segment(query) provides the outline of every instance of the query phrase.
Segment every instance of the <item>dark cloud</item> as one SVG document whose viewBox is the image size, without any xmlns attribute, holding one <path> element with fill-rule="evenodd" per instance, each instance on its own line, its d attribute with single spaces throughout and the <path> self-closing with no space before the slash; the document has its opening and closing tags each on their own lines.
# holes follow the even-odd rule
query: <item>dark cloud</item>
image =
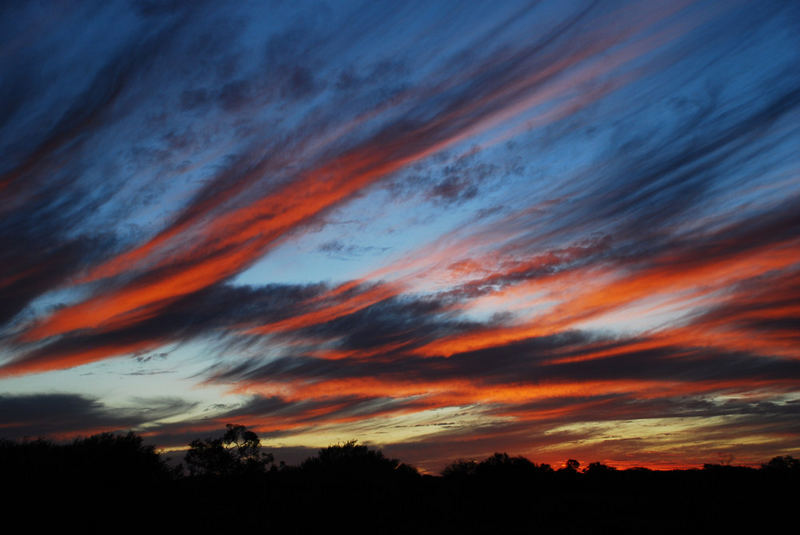
<svg viewBox="0 0 800 535">
<path fill-rule="evenodd" d="M 499 181 L 505 178 L 506 173 L 502 172 L 498 163 L 491 163 L 475 159 L 480 151 L 472 150 L 461 156 L 451 163 L 443 167 L 437 177 L 429 177 L 428 181 L 434 182 L 428 191 L 428 197 L 436 201 L 448 204 L 465 202 L 476 197 L 484 186 L 493 181 Z"/>
<path fill-rule="evenodd" d="M 584 361 L 562 362 L 556 359 L 565 355 L 586 353 L 589 347 L 596 351 L 595 337 L 575 332 L 526 340 L 453 355 L 449 357 L 420 357 L 401 353 L 364 359 L 331 360 L 297 356 L 280 358 L 260 366 L 246 365 L 217 373 L 216 379 L 224 381 L 311 381 L 357 378 L 378 378 L 390 388 L 394 382 L 442 382 L 465 379 L 480 385 L 536 385 L 556 381 L 675 381 L 681 383 L 706 382 L 720 382 L 723 389 L 726 381 L 782 381 L 796 384 L 800 379 L 800 363 L 793 360 L 701 347 L 667 345 L 653 349 L 637 349 L 637 339 L 602 343 L 601 348 L 615 348 L 618 354 Z"/>
<path fill-rule="evenodd" d="M 324 399 L 293 401 L 288 401 L 279 397 L 267 397 L 255 396 L 243 405 L 217 418 L 240 419 L 246 417 L 252 418 L 256 421 L 261 417 L 267 416 L 282 418 L 293 424 L 308 424 L 313 422 L 322 423 L 339 419 L 356 417 L 363 418 L 403 409 L 416 408 L 428 406 L 424 401 L 395 399 L 388 397 L 362 397 L 350 395 L 343 395 Z"/>
<path fill-rule="evenodd" d="M 159 419 L 182 414 L 192 408 L 193 404 L 174 398 L 158 398 L 134 400 L 136 408 L 111 408 L 98 400 L 76 394 L 32 394 L 28 395 L 0 395 L 0 420 L 3 424 L 2 433 L 3 437 L 13 439 L 27 437 L 33 438 L 42 436 L 53 437 L 82 434 L 87 435 L 105 431 L 109 432 L 134 429 L 142 425 Z"/>
<path fill-rule="evenodd" d="M 86 137 L 112 120 L 112 110 L 119 102 L 130 88 L 131 81 L 154 60 L 161 47 L 168 46 L 170 38 L 174 33 L 174 28 L 168 27 L 143 35 L 111 57 L 93 77 L 84 91 L 78 95 L 66 109 L 55 111 L 56 120 L 49 128 L 41 130 L 39 141 L 27 145 L 26 152 L 8 160 L 6 165 L 11 165 L 0 177 L 0 187 L 18 195 L 31 190 L 33 186 L 40 186 L 42 180 L 49 178 L 52 171 L 65 161 L 75 157 Z"/>
<path fill-rule="evenodd" d="M 464 330 L 472 324 L 443 316 L 446 312 L 443 302 L 435 299 L 392 298 L 328 322 L 306 328 L 303 332 L 311 337 L 316 336 L 340 339 L 339 349 L 368 349 L 406 341 L 411 346 L 419 345 L 437 336 Z"/>
<path fill-rule="evenodd" d="M 0 179 L 4 200 L 0 209 L 0 279 L 5 281 L 1 288 L 0 325 L 11 319 L 35 298 L 64 283 L 79 270 L 95 263 L 113 249 L 115 239 L 108 232 L 76 232 L 88 214 L 100 208 L 119 184 L 114 181 L 89 183 L 80 176 L 85 172 L 79 156 L 86 141 L 119 113 L 132 80 L 142 72 L 158 53 L 160 47 L 168 45 L 171 28 L 161 28 L 145 34 L 109 59 L 90 80 L 85 89 L 64 109 L 50 110 L 51 124 L 37 129 L 38 140 L 27 139 L 25 145 L 8 151 Z M 19 103 L 20 108 L 30 105 L 32 88 L 20 86 L 26 81 L 36 83 L 24 76 L 16 79 L 19 100 L 29 99 Z"/>
<path fill-rule="evenodd" d="M 208 416 L 200 419 L 148 426 L 147 434 L 150 440 L 162 446 L 175 446 L 187 444 L 192 439 L 220 432 L 227 423 L 239 423 L 255 430 L 262 439 L 275 439 L 293 432 L 313 429 L 320 426 L 389 415 L 394 413 L 424 409 L 430 405 L 425 400 L 370 396 L 366 397 L 345 394 L 322 399 L 290 400 L 276 396 L 251 396 L 242 403 L 234 406 L 213 407 Z"/>
<path fill-rule="evenodd" d="M 227 334 L 224 329 L 256 320 L 267 322 L 281 319 L 325 288 L 320 285 L 295 286 L 287 285 L 276 285 L 258 288 L 220 284 L 177 300 L 153 317 L 126 327 L 101 330 L 78 331 L 62 337 L 37 349 L 33 349 L 7 364 L 12 368 L 18 365 L 33 365 L 40 362 L 45 365 L 49 361 L 69 362 L 71 357 L 99 352 L 96 358 L 89 357 L 89 361 L 117 354 L 138 351 L 143 346 L 156 346 L 175 341 L 185 341 L 200 336 L 208 338 L 223 337 Z"/>
<path fill-rule="evenodd" d="M 348 259 L 349 258 L 359 257 L 368 254 L 375 254 L 384 252 L 390 248 L 385 247 L 369 246 L 364 246 L 353 244 L 346 244 L 339 240 L 333 240 L 322 243 L 318 248 L 318 251 L 322 252 L 332 258 Z"/>
<path fill-rule="evenodd" d="M 0 288 L 0 326 L 13 319 L 34 299 L 48 291 L 58 287 L 68 281 L 70 277 L 78 272 L 102 255 L 103 249 L 108 246 L 110 239 L 98 237 L 83 237 L 75 239 L 53 240 L 58 231 L 44 228 L 22 230 L 13 236 L 4 237 L 0 234 L 0 264 L 4 266 L 6 281 Z M 33 249 L 27 244 L 38 243 L 38 249 Z M 46 231 L 52 230 L 52 234 Z"/>
<path fill-rule="evenodd" d="M 793 311 L 800 297 L 800 274 L 794 270 L 770 272 L 745 281 L 732 288 L 730 298 L 692 319 L 695 324 L 722 326 L 731 329 L 753 331 L 755 336 L 763 336 L 773 334 L 782 334 L 788 340 L 797 339 L 797 319 Z M 779 225 L 770 235 L 780 235 L 783 229 Z M 776 311 L 783 311 L 776 315 Z"/>
</svg>

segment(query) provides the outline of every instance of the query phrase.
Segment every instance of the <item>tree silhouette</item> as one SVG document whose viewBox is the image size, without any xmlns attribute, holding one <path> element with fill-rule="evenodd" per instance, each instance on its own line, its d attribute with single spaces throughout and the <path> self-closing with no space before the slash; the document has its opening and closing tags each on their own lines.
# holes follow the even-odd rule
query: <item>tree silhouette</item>
<svg viewBox="0 0 800 535">
<path fill-rule="evenodd" d="M 274 459 L 272 454 L 262 452 L 258 436 L 244 426 L 240 425 L 227 424 L 225 433 L 221 437 L 192 440 L 184 459 L 191 475 L 218 476 L 226 476 L 259 473 L 265 471 L 268 465 L 273 463 Z"/>
<path fill-rule="evenodd" d="M 797 459 L 791 456 L 776 456 L 769 461 L 768 463 L 762 464 L 762 468 L 766 471 L 771 472 L 790 473 L 788 472 L 800 473 L 800 459 Z"/>
<path fill-rule="evenodd" d="M 603 476 L 614 473 L 618 470 L 614 467 L 606 465 L 600 462 L 591 462 L 582 472 L 586 474 L 592 476 Z"/>
<path fill-rule="evenodd" d="M 66 521 L 88 526 L 88 532 L 104 532 L 121 518 L 136 518 L 173 531 L 200 533 L 230 529 L 301 533 L 352 530 L 353 518 L 375 533 L 634 533 L 780 532 L 781 526 L 792 521 L 800 475 L 800 461 L 790 456 L 775 457 L 758 468 L 708 464 L 701 469 L 664 470 L 618 469 L 594 461 L 581 471 L 579 462 L 570 459 L 556 472 L 550 466 L 500 452 L 479 461 L 464 460 L 451 463 L 439 477 L 419 474 L 415 469 L 355 441 L 326 447 L 300 465 L 265 471 L 273 457 L 262 452 L 257 434 L 240 425 L 229 425 L 218 436 L 192 442 L 185 461 L 193 477 L 178 477 L 154 450 L 133 433 L 96 435 L 59 444 L 45 439 L 18 442 L 0 439 L 0 473 L 6 486 L 14 490 L 6 509 L 38 520 L 44 503 L 55 530 Z M 152 505 L 166 502 L 183 513 L 164 519 L 163 511 Z"/>
<path fill-rule="evenodd" d="M 574 459 L 568 459 L 565 463 L 565 467 L 559 470 L 564 471 L 575 473 L 577 472 L 580 466 L 580 462 Z"/>
<path fill-rule="evenodd" d="M 388 474 L 398 474 L 417 475 L 416 469 L 402 463 L 398 460 L 385 457 L 381 451 L 369 449 L 366 445 L 359 445 L 355 439 L 343 444 L 339 444 L 320 449 L 317 456 L 309 458 L 301 464 L 300 468 L 307 472 L 334 474 L 340 476 L 345 476 L 349 478 L 366 476 L 373 477 Z"/>
<path fill-rule="evenodd" d="M 155 450 L 154 446 L 144 444 L 142 437 L 131 431 L 125 434 L 102 433 L 83 438 L 75 439 L 69 451 L 73 459 L 73 464 L 83 466 L 84 473 L 92 472 L 104 480 L 113 480 L 128 483 L 135 481 L 163 479 L 171 476 L 170 471 L 163 460 Z"/>
<path fill-rule="evenodd" d="M 473 460 L 469 460 L 459 459 L 446 466 L 442 472 L 442 476 L 449 478 L 462 478 L 473 476 L 477 471 L 478 463 Z"/>
</svg>

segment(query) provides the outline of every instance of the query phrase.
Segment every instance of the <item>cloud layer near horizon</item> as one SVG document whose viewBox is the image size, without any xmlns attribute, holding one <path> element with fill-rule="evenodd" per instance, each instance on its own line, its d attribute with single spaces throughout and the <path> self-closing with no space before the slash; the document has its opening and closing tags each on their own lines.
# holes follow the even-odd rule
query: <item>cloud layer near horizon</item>
<svg viewBox="0 0 800 535">
<path fill-rule="evenodd" d="M 707 462 L 709 453 L 749 463 L 800 450 L 800 174 L 800 9 L 784 2 L 684 2 L 474 5 L 352 3 L 243 6 L 143 2 L 4 7 L 0 48 L 0 151 L 0 428 L 6 436 L 71 435 L 133 427 L 168 448 L 236 421 L 249 425 L 276 448 L 318 447 L 339 439 L 362 438 L 431 470 L 452 458 L 508 451 L 552 462 L 569 456 L 624 465 L 671 466 Z"/>
</svg>

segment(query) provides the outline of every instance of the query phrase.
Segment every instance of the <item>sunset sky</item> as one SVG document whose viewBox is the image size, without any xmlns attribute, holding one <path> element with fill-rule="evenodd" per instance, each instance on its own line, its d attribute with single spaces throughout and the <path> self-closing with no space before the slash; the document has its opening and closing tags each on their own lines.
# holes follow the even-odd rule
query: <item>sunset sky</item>
<svg viewBox="0 0 800 535">
<path fill-rule="evenodd" d="M 800 455 L 800 3 L 787 1 L 497 2 L 8 2 L 0 15 L 0 437 L 69 437 L 132 429 L 161 448 L 175 448 L 239 422 L 255 430 L 275 457 L 293 460 L 328 444 L 357 439 L 425 470 L 437 471 L 448 461 L 502 451 L 560 465 L 565 458 L 659 468 L 695 466 L 708 462 L 759 463 L 777 455 Z"/>
</svg>

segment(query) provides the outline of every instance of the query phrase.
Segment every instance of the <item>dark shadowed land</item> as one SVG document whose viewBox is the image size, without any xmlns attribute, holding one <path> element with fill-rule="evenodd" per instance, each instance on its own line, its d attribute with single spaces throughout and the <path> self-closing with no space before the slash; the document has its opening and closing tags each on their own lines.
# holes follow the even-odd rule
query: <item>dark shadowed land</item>
<svg viewBox="0 0 800 535">
<path fill-rule="evenodd" d="M 570 459 L 560 468 L 498 453 L 481 461 L 455 460 L 438 476 L 422 475 L 414 468 L 354 441 L 327 447 L 298 465 L 275 464 L 271 455 L 260 450 L 257 436 L 242 426 L 229 426 L 223 435 L 193 441 L 180 466 L 172 466 L 133 432 L 126 435 L 100 434 L 61 445 L 44 439 L 29 441 L 0 441 L 0 468 L 7 497 L 7 518 L 19 517 L 32 532 L 75 525 L 83 532 L 290 533 L 348 532 L 353 533 L 659 533 L 772 532 L 787 521 L 793 526 L 800 486 L 800 461 L 790 456 L 777 456 L 759 468 L 709 464 L 700 469 L 656 471 L 640 468 L 621 470 L 595 462 L 585 467 Z"/>
</svg>

